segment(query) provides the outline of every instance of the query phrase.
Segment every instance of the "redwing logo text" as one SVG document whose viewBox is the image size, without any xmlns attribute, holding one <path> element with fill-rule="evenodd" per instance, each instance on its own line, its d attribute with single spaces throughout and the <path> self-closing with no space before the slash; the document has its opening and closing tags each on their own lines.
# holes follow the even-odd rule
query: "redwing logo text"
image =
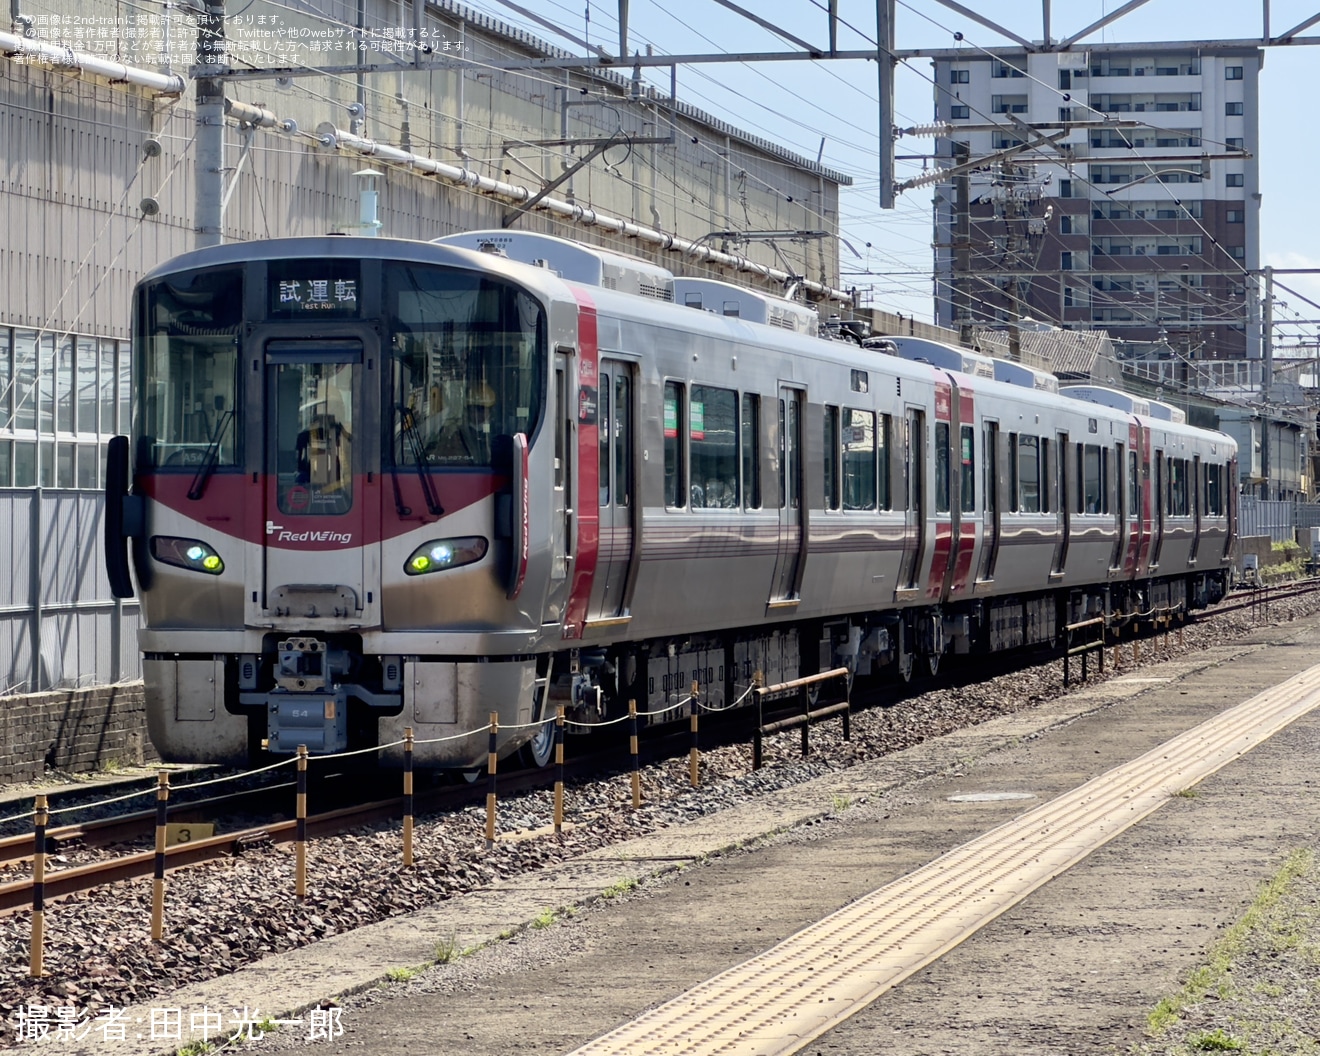
<svg viewBox="0 0 1320 1056">
<path fill-rule="evenodd" d="M 283 530 L 277 536 L 278 541 L 296 543 L 302 542 L 350 544 L 352 538 L 351 533 L 344 533 L 328 531 L 316 531 L 294 532 Z"/>
</svg>

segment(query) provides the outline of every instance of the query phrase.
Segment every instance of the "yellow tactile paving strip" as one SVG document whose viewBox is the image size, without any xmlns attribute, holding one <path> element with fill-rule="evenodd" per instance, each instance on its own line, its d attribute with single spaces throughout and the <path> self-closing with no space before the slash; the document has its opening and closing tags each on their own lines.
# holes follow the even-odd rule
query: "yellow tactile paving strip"
<svg viewBox="0 0 1320 1056">
<path fill-rule="evenodd" d="M 955 946 L 1041 886 L 1161 806 L 1170 796 L 1206 778 L 1320 704 L 1320 668 L 1312 668 L 1085 784 L 949 852 L 920 869 L 851 904 L 766 951 L 576 1050 L 571 1056 L 776 1056 L 795 1052 Z"/>
</svg>

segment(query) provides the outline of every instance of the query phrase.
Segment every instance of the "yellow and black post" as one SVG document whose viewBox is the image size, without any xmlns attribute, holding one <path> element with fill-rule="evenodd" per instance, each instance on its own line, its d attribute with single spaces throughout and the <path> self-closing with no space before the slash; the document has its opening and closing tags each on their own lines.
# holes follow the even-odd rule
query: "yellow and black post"
<svg viewBox="0 0 1320 1056">
<path fill-rule="evenodd" d="M 696 788 L 700 786 L 699 767 L 700 763 L 699 740 L 699 716 L 700 704 L 698 683 L 693 680 L 690 704 L 690 725 L 691 741 L 689 755 L 689 777 L 691 787 Z"/>
<path fill-rule="evenodd" d="M 557 836 L 562 833 L 564 810 L 564 746 L 565 708 L 561 704 L 557 709 L 555 724 L 555 753 L 556 775 L 554 790 L 554 830 Z"/>
<path fill-rule="evenodd" d="M 498 712 L 491 712 L 488 753 L 488 780 L 486 837 L 488 848 L 493 847 L 496 837 L 497 772 Z"/>
<path fill-rule="evenodd" d="M 404 729 L 403 817 L 403 864 L 405 868 L 413 866 L 414 790 L 413 784 L 414 778 L 413 769 L 414 729 L 410 726 Z"/>
<path fill-rule="evenodd" d="M 34 813 L 34 844 L 32 889 L 33 907 L 31 933 L 30 976 L 37 979 L 43 975 L 45 863 L 46 853 L 46 829 L 49 821 L 47 796 L 43 794 L 35 796 Z"/>
<path fill-rule="evenodd" d="M 158 776 L 153 887 L 152 891 L 151 936 L 154 941 L 161 941 L 163 937 L 163 911 L 165 880 L 167 818 L 169 794 L 169 774 L 162 770 Z"/>
<path fill-rule="evenodd" d="M 634 810 L 639 809 L 641 804 L 639 744 L 636 699 L 629 699 L 630 741 L 631 769 L 632 805 Z"/>
<path fill-rule="evenodd" d="M 306 898 L 307 890 L 306 878 L 307 818 L 307 779 L 308 751 L 305 744 L 299 744 L 297 751 L 296 836 L 296 875 L 295 892 L 298 899 Z"/>
</svg>

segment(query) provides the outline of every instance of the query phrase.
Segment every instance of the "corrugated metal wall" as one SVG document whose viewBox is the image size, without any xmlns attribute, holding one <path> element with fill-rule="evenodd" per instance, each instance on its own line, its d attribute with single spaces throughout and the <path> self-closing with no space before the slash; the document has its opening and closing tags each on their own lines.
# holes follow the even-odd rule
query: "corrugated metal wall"
<svg viewBox="0 0 1320 1056">
<path fill-rule="evenodd" d="M 111 682 L 141 677 L 137 645 L 138 608 L 135 600 L 117 604 L 111 597 L 103 568 L 101 526 L 103 502 L 97 492 L 31 489 L 0 491 L 0 552 L 11 556 L 12 577 L 0 577 L 0 695 Z"/>
</svg>

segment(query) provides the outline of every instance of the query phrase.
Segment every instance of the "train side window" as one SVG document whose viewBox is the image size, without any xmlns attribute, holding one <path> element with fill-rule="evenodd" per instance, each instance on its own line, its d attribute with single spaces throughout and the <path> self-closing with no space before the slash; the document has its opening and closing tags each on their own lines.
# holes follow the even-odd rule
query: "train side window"
<svg viewBox="0 0 1320 1056">
<path fill-rule="evenodd" d="M 1018 450 L 1019 434 L 1011 433 L 1008 436 L 1007 450 L 1008 456 L 1008 509 L 1012 512 L 1019 512 L 1019 483 Z"/>
<path fill-rule="evenodd" d="M 889 415 L 880 414 L 877 419 L 876 440 L 878 467 L 877 507 L 882 510 L 893 510 L 893 499 L 891 481 L 891 469 L 892 445 L 890 441 L 891 433 L 891 420 Z"/>
<path fill-rule="evenodd" d="M 1127 456 L 1128 516 L 1136 518 L 1140 512 L 1140 482 L 1138 457 L 1136 450 L 1129 450 Z"/>
<path fill-rule="evenodd" d="M 683 385 L 668 380 L 664 386 L 663 409 L 664 493 L 664 505 L 669 508 L 684 508 L 687 504 L 685 467 L 683 463 L 682 425 L 683 421 Z"/>
<path fill-rule="evenodd" d="M 691 504 L 693 508 L 736 509 L 739 505 L 738 482 L 738 464 L 739 456 L 737 395 L 735 391 L 695 384 L 691 390 L 688 418 L 691 474 Z"/>
<path fill-rule="evenodd" d="M 632 493 L 631 429 L 630 377 L 626 374 L 620 373 L 615 377 L 614 386 L 613 423 L 614 466 L 615 506 L 628 507 Z"/>
<path fill-rule="evenodd" d="M 1040 512 L 1047 513 L 1056 508 L 1058 504 L 1054 496 L 1057 489 L 1057 481 L 1051 473 L 1054 458 L 1050 439 L 1040 437 L 1039 478 Z"/>
<path fill-rule="evenodd" d="M 1169 513 L 1174 516 L 1187 516 L 1189 512 L 1189 502 L 1187 461 L 1183 459 L 1170 459 L 1170 494 Z"/>
<path fill-rule="evenodd" d="M 1103 495 L 1103 474 L 1101 448 L 1095 444 L 1078 445 L 1079 478 L 1081 485 L 1079 492 L 1079 504 L 1077 513 L 1098 513 L 1102 511 Z"/>
<path fill-rule="evenodd" d="M 1221 478 L 1222 466 L 1218 464 L 1206 464 L 1206 510 L 1208 515 L 1215 516 L 1222 515 L 1223 511 L 1222 506 Z"/>
<path fill-rule="evenodd" d="M 839 408 L 827 405 L 823 409 L 823 479 L 824 509 L 835 511 L 840 509 L 840 493 L 838 465 L 840 441 L 839 432 Z"/>
<path fill-rule="evenodd" d="M 842 440 L 843 450 L 843 509 L 848 510 L 876 510 L 876 437 L 874 412 L 845 408 Z"/>
<path fill-rule="evenodd" d="M 1040 496 L 1041 490 L 1039 447 L 1039 437 L 1019 434 L 1017 452 L 1019 494 L 1017 508 L 1023 513 L 1039 513 L 1041 508 Z"/>
<path fill-rule="evenodd" d="M 950 428 L 948 423 L 938 422 L 935 428 L 935 501 L 937 513 L 949 513 L 951 508 L 950 483 L 951 468 L 950 463 Z"/>
<path fill-rule="evenodd" d="M 961 513 L 975 513 L 975 485 L 974 428 L 970 425 L 962 425 L 961 430 L 961 448 L 960 471 Z"/>
<path fill-rule="evenodd" d="M 743 500 L 745 509 L 760 509 L 762 504 L 760 482 L 760 396 L 748 393 L 742 396 L 741 436 Z"/>
<path fill-rule="evenodd" d="M 598 439 L 599 461 L 598 477 L 599 491 L 599 506 L 604 507 L 609 505 L 611 492 L 610 483 L 612 418 L 610 412 L 611 380 L 608 375 L 602 375 L 598 391 Z"/>
<path fill-rule="evenodd" d="M 998 462 L 999 431 L 997 423 L 985 422 L 983 426 L 983 473 L 984 477 L 983 500 L 983 509 L 986 514 L 992 514 L 998 504 L 997 470 Z"/>
<path fill-rule="evenodd" d="M 555 453 L 554 486 L 559 489 L 563 489 L 565 481 L 566 462 L 565 458 L 566 444 L 567 419 L 566 414 L 559 416 L 554 434 Z M 561 368 L 557 368 L 555 373 L 556 381 L 556 391 L 559 395 L 561 400 L 567 400 L 566 389 L 565 371 Z"/>
</svg>

